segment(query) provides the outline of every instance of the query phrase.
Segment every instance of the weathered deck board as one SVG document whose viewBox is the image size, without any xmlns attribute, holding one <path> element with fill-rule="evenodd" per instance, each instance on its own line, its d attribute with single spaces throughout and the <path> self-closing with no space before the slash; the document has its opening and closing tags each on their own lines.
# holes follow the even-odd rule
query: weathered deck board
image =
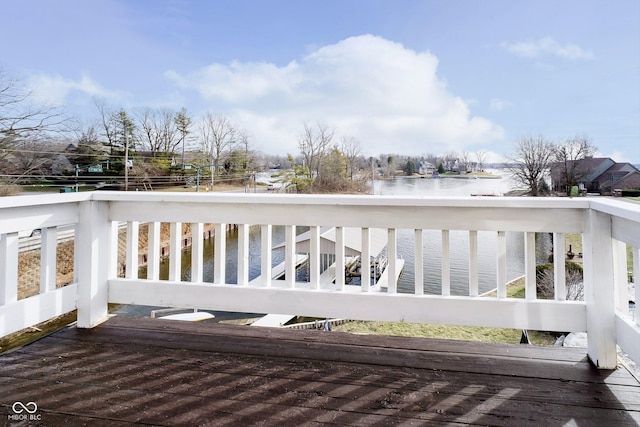
<svg viewBox="0 0 640 427">
<path fill-rule="evenodd" d="M 37 402 L 41 425 L 126 425 L 143 424 L 166 425 L 424 425 L 504 425 L 640 425 L 640 384 L 623 368 L 613 371 L 598 371 L 586 362 L 584 350 L 343 334 L 145 319 L 115 318 L 92 330 L 64 329 L 40 340 L 0 356 L 0 418 L 7 421 L 13 402 Z"/>
</svg>

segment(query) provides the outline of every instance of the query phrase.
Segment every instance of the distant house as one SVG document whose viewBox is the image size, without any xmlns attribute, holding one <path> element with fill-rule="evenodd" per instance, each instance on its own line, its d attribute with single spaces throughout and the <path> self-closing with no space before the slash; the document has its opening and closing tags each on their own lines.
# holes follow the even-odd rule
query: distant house
<svg viewBox="0 0 640 427">
<path fill-rule="evenodd" d="M 437 169 L 433 164 L 425 160 L 421 160 L 423 161 L 418 162 L 417 167 L 418 165 L 418 173 L 421 175 L 430 175 L 434 173 Z"/>
<path fill-rule="evenodd" d="M 583 160 L 573 161 L 569 163 L 575 163 L 575 168 L 581 171 L 582 178 L 579 179 L 578 185 L 581 190 L 586 189 L 589 193 L 611 194 L 613 190 L 632 189 L 640 189 L 640 170 L 629 163 L 617 163 L 609 158 L 588 158 Z M 565 191 L 565 183 L 562 174 L 562 170 L 559 164 L 552 164 L 550 170 L 552 185 L 552 189 L 556 191 Z"/>
</svg>

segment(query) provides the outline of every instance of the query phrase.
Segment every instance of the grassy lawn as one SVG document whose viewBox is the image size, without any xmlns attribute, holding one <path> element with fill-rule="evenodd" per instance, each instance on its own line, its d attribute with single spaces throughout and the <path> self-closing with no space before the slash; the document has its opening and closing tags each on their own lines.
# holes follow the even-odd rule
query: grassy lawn
<svg viewBox="0 0 640 427">
<path fill-rule="evenodd" d="M 569 251 L 569 245 L 571 244 L 572 251 L 576 254 L 583 252 L 582 241 L 582 234 L 565 234 L 565 251 Z M 632 245 L 626 245 L 627 255 L 627 267 L 628 271 L 633 271 L 633 262 Z M 575 261 L 581 262 L 582 261 L 576 258 L 572 261 Z"/>
<path fill-rule="evenodd" d="M 440 325 L 429 325 L 400 322 L 381 322 L 353 321 L 334 327 L 334 331 L 338 331 L 363 334 L 373 334 L 447 339 L 519 344 L 522 331 L 518 329 L 496 328 Z M 534 331 L 528 331 L 529 338 L 532 344 L 539 345 L 552 346 L 557 339 L 548 332 Z M 524 298 L 524 279 L 519 279 L 509 286 L 507 294 L 512 298 Z"/>
<path fill-rule="evenodd" d="M 470 327 L 439 325 L 428 325 L 399 322 L 376 322 L 354 321 L 332 328 L 336 331 L 364 334 L 374 334 L 398 336 L 419 337 L 488 342 L 519 344 L 522 330 L 500 328 Z M 555 337 L 546 332 L 528 331 L 529 338 L 532 344 L 550 346 L 555 343 Z"/>
</svg>

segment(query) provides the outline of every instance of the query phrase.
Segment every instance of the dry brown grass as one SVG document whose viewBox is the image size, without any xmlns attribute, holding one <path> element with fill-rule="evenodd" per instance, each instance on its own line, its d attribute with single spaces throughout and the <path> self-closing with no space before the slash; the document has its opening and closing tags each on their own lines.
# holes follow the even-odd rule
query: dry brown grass
<svg viewBox="0 0 640 427">
<path fill-rule="evenodd" d="M 21 193 L 21 187 L 17 185 L 9 184 L 0 184 L 0 197 L 13 196 L 17 195 Z"/>
</svg>

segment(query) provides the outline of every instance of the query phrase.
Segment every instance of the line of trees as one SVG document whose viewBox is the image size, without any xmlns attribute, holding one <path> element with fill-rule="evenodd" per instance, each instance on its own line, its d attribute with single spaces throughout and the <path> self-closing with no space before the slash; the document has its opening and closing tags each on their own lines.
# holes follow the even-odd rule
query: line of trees
<svg viewBox="0 0 640 427">
<path fill-rule="evenodd" d="M 361 158 L 361 144 L 355 137 L 345 135 L 340 137 L 339 143 L 334 142 L 337 131 L 325 124 L 319 122 L 312 124 L 305 122 L 301 133 L 298 138 L 298 147 L 300 151 L 300 157 L 298 161 L 289 153 L 288 162 L 292 165 L 291 169 L 282 172 L 276 176 L 279 181 L 288 191 L 303 192 L 360 192 L 365 190 L 367 178 L 355 174 L 358 169 L 358 163 Z"/>
<path fill-rule="evenodd" d="M 365 180 L 379 170 L 390 176 L 402 173 L 409 175 L 421 172 L 426 163 L 441 173 L 452 171 L 462 173 L 482 169 L 487 159 L 487 152 L 448 152 L 441 156 L 427 154 L 418 158 L 384 153 L 378 158 L 363 159 L 361 142 L 349 135 L 338 135 L 336 129 L 320 122 L 303 124 L 298 139 L 299 155 L 271 159 L 254 151 L 249 133 L 232 122 L 228 116 L 210 112 L 196 119 L 187 109 L 145 108 L 130 110 L 110 106 L 103 102 L 96 102 L 96 120 L 89 125 L 79 126 L 60 109 L 52 106 L 34 104 L 32 95 L 19 81 L 0 69 L 0 175 L 17 177 L 32 176 L 68 175 L 78 166 L 99 165 L 106 166 L 109 175 L 131 177 L 139 181 L 158 176 L 173 176 L 184 179 L 186 165 L 193 164 L 209 179 L 212 186 L 221 179 L 245 179 L 260 168 L 280 164 L 295 168 L 279 177 L 284 185 L 300 192 L 356 192 L 365 189 Z M 540 135 L 520 138 L 514 142 L 514 152 L 510 157 L 510 171 L 516 182 L 524 185 L 532 196 L 544 195 L 548 190 L 545 177 L 552 163 L 560 171 L 565 188 L 569 191 L 588 171 L 581 169 L 579 160 L 592 157 L 596 150 L 589 138 L 580 134 L 557 143 Z M 59 146 L 73 147 L 66 151 Z"/>
</svg>

